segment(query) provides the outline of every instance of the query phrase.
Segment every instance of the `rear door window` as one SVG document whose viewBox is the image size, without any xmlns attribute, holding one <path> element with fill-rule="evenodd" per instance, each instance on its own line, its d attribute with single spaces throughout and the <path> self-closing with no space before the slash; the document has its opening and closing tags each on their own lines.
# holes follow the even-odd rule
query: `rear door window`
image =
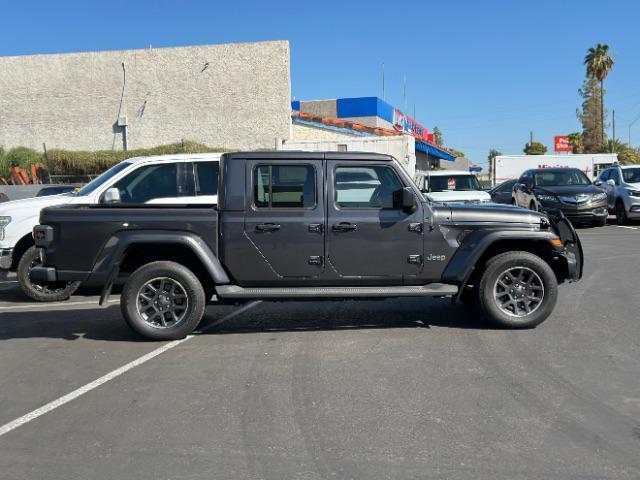
<svg viewBox="0 0 640 480">
<path fill-rule="evenodd" d="M 316 203 L 316 192 L 315 169 L 310 165 L 261 165 L 254 168 L 254 205 L 259 208 L 313 208 Z"/>
<path fill-rule="evenodd" d="M 195 188 L 195 194 L 198 196 L 217 195 L 218 191 L 219 162 L 194 162 Z"/>
</svg>

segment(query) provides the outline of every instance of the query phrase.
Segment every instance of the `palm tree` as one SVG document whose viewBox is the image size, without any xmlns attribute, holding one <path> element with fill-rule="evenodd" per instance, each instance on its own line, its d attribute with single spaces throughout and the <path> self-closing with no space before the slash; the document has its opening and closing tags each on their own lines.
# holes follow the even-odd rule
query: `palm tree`
<svg viewBox="0 0 640 480">
<path fill-rule="evenodd" d="M 604 82 L 611 70 L 614 64 L 613 60 L 609 54 L 609 46 L 605 44 L 597 44 L 595 47 L 589 48 L 588 52 L 584 59 L 584 64 L 587 69 L 587 76 L 596 79 L 600 82 L 600 88 L 601 92 L 600 99 L 600 105 L 601 136 L 600 143 L 604 143 L 604 133 L 605 129 L 604 122 Z"/>
</svg>

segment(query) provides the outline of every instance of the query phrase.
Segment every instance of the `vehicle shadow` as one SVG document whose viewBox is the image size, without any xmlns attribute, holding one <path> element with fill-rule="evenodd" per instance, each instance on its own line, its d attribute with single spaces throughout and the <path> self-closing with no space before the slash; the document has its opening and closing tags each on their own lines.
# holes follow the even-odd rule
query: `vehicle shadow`
<svg viewBox="0 0 640 480">
<path fill-rule="evenodd" d="M 234 306 L 213 306 L 208 308 L 204 318 L 198 329 L 201 335 L 241 334 L 267 332 L 289 332 L 370 329 L 427 329 L 434 326 L 458 329 L 486 329 L 490 328 L 479 316 L 460 305 L 451 305 L 447 299 L 418 299 L 411 298 L 374 301 L 358 300 L 310 302 L 261 302 L 225 322 L 225 318 L 241 307 Z M 82 338 L 100 341 L 127 342 L 149 342 L 128 328 L 116 304 L 108 307 L 67 310 L 61 309 L 30 311 L 0 310 L 0 340 L 38 338 L 50 338 L 74 341 Z"/>
<path fill-rule="evenodd" d="M 374 329 L 427 329 L 433 326 L 458 329 L 492 329 L 478 314 L 460 305 L 452 305 L 449 299 L 417 298 L 404 298 L 373 301 L 365 300 L 290 302 L 285 303 L 261 302 L 259 306 L 244 314 L 218 325 L 216 318 L 205 318 L 198 329 L 205 335 L 236 334 L 266 332 L 287 332 Z"/>
</svg>

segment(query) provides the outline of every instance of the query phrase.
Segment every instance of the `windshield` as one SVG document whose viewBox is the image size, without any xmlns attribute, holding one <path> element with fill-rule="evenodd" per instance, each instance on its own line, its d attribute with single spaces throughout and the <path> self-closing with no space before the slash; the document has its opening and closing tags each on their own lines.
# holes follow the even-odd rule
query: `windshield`
<svg viewBox="0 0 640 480">
<path fill-rule="evenodd" d="M 631 168 L 627 169 L 622 169 L 624 181 L 627 183 L 640 183 L 640 168 Z"/>
<path fill-rule="evenodd" d="M 466 191 L 481 190 L 480 184 L 474 175 L 451 175 L 449 176 L 433 176 L 425 178 L 425 183 L 428 191 L 432 192 L 451 191 Z"/>
<path fill-rule="evenodd" d="M 122 162 L 112 167 L 90 182 L 78 191 L 75 195 L 84 196 L 89 194 L 119 173 L 131 165 L 131 162 Z"/>
<path fill-rule="evenodd" d="M 576 169 L 571 170 L 557 171 L 535 172 L 534 177 L 536 186 L 544 187 L 559 186 L 582 185 L 590 185 L 591 182 L 587 176 L 581 171 Z"/>
</svg>

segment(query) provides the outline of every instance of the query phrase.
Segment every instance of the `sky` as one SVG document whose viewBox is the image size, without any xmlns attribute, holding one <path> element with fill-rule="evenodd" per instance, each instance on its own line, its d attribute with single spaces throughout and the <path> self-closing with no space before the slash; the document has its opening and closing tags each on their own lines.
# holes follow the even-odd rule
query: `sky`
<svg viewBox="0 0 640 480">
<path fill-rule="evenodd" d="M 588 48 L 600 42 L 610 45 L 615 65 L 606 82 L 607 110 L 615 109 L 617 136 L 627 142 L 628 126 L 640 113 L 640 1 L 544 0 L 529 1 L 507 0 L 412 1 L 241 1 L 149 0 L 17 1 L 0 0 L 0 56 L 208 44 L 284 39 L 290 41 L 292 97 L 301 100 L 382 95 L 381 68 L 384 63 L 386 100 L 399 109 L 404 107 L 403 80 L 407 76 L 407 114 L 412 115 L 430 130 L 437 125 L 443 133 L 445 145 L 460 150 L 477 163 L 486 163 L 487 152 L 493 147 L 505 154 L 520 154 L 532 131 L 534 139 L 553 149 L 553 137 L 581 129 L 575 113 L 580 103 L 578 92 L 586 73 L 582 62 Z M 632 145 L 640 145 L 640 120 L 632 130 Z"/>
</svg>

